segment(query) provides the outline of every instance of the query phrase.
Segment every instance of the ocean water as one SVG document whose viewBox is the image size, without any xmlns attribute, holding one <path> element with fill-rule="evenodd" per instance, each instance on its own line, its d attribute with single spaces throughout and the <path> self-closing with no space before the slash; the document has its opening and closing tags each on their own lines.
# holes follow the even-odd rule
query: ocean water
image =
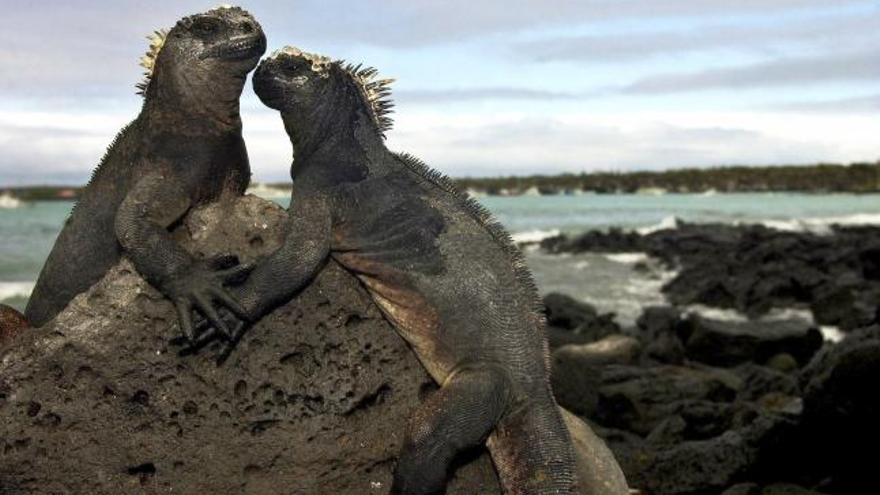
<svg viewBox="0 0 880 495">
<path fill-rule="evenodd" d="M 760 223 L 779 229 L 825 232 L 830 224 L 880 224 L 880 195 L 762 193 L 754 194 L 596 195 L 492 197 L 478 198 L 519 241 L 533 241 L 561 232 L 571 233 L 614 227 L 647 231 L 659 228 L 673 228 L 678 220 L 693 222 Z M 615 312 L 622 323 L 631 324 L 645 305 L 665 302 L 659 288 L 675 274 L 640 253 L 565 255 L 548 255 L 532 247 L 525 247 L 526 256 L 541 292 L 560 291 L 593 303 L 602 310 Z M 16 208 L 0 209 L 0 302 L 22 309 L 46 257 L 72 206 L 70 202 L 32 202 Z M 287 200 L 279 199 L 279 203 L 286 206 Z"/>
</svg>

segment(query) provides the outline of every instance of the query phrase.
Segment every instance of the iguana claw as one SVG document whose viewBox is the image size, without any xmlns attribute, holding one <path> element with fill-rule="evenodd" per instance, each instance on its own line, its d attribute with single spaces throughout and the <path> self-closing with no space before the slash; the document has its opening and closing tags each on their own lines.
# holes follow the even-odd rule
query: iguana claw
<svg viewBox="0 0 880 495">
<path fill-rule="evenodd" d="M 187 277 L 175 284 L 174 291 L 178 294 L 173 300 L 178 317 L 180 329 L 187 340 L 194 343 L 198 335 L 193 320 L 193 310 L 202 315 L 206 321 L 226 339 L 232 338 L 233 333 L 219 313 L 215 303 L 228 310 L 242 320 L 248 321 L 248 314 L 244 307 L 226 290 L 224 284 L 240 282 L 252 269 L 252 265 L 239 265 L 229 268 L 229 264 L 235 258 L 224 256 L 208 263 L 207 267 L 228 266 L 222 269 L 209 270 L 202 267 L 194 267 Z"/>
</svg>

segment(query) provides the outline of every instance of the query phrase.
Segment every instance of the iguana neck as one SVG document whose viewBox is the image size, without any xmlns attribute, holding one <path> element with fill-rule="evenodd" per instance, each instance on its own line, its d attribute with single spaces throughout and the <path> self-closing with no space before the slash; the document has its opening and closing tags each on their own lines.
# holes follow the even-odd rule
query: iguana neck
<svg viewBox="0 0 880 495">
<path fill-rule="evenodd" d="M 246 75 L 220 75 L 195 73 L 193 74 L 182 74 L 177 78 L 165 78 L 153 81 L 147 93 L 141 114 L 145 119 L 148 127 L 155 127 L 157 131 L 168 130 L 172 124 L 176 133 L 187 135 L 218 134 L 226 132 L 241 132 L 241 124 L 239 100 L 245 81 Z"/>
<path fill-rule="evenodd" d="M 329 105 L 300 115 L 283 116 L 285 128 L 293 143 L 294 157 L 291 173 L 295 178 L 314 171 L 329 177 L 338 182 L 357 180 L 377 171 L 373 169 L 382 161 L 377 159 L 385 149 L 382 139 L 369 117 L 356 108 L 344 108 L 349 105 Z M 322 99 L 329 102 L 339 102 L 340 100 Z"/>
</svg>

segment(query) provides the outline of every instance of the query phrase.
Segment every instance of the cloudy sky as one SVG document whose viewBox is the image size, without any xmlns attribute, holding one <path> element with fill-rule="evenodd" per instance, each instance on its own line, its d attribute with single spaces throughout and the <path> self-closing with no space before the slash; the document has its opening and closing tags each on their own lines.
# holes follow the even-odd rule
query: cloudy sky
<svg viewBox="0 0 880 495">
<path fill-rule="evenodd" d="M 319 0 L 282 2 L 250 1 L 243 4 L 263 24 L 271 49 L 290 44 L 338 58 L 366 62 L 395 79 L 396 126 L 389 134 L 389 147 L 416 154 L 454 177 L 604 170 L 660 169 L 689 166 L 869 161 L 880 159 L 880 3 L 876 0 L 556 0 L 395 0 L 375 1 Z M 141 78 L 137 60 L 146 47 L 144 36 L 155 28 L 170 27 L 179 17 L 216 6 L 203 1 L 39 1 L 1 0 L 4 14 L 0 19 L 0 184 L 83 183 L 118 129 L 137 115 L 141 101 L 133 86 Z M 248 84 L 241 104 L 246 136 L 256 180 L 286 180 L 292 152 L 277 114 L 263 107 Z"/>
</svg>

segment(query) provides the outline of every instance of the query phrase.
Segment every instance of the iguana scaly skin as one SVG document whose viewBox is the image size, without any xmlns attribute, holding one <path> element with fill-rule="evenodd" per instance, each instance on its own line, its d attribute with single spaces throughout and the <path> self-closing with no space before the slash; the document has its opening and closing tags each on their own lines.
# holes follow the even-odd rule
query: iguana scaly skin
<svg viewBox="0 0 880 495">
<path fill-rule="evenodd" d="M 286 301 L 305 285 L 330 257 L 360 279 L 384 314 L 411 346 L 430 375 L 442 386 L 415 411 L 396 470 L 392 494 L 434 494 L 442 491 L 451 461 L 461 451 L 486 441 L 507 494 L 537 495 L 579 493 L 572 443 L 549 386 L 548 351 L 540 303 L 533 281 L 516 246 L 485 210 L 458 190 L 449 180 L 412 157 L 387 151 L 382 134 L 388 127 L 387 81 L 374 80 L 375 70 L 349 66 L 288 47 L 259 66 L 254 77 L 255 91 L 267 106 L 279 110 L 294 149 L 292 202 L 285 245 L 255 268 L 247 282 L 234 290 L 253 321 Z"/>
<path fill-rule="evenodd" d="M 257 21 L 246 11 L 232 7 L 222 7 L 181 19 L 169 32 L 157 32 L 142 63 L 147 69 L 147 79 L 138 85 L 145 99 L 139 116 L 121 131 L 113 141 L 60 234 L 38 280 L 24 315 L 36 327 L 44 324 L 62 310 L 74 296 L 92 286 L 123 254 L 130 258 L 141 275 L 177 304 L 183 330 L 190 335 L 193 306 L 222 329 L 223 323 L 216 315 L 213 305 L 217 301 L 237 312 L 237 304 L 228 297 L 222 284 L 236 270 L 212 271 L 209 266 L 193 259 L 173 242 L 167 230 L 193 206 L 244 192 L 251 175 L 241 128 L 238 101 L 247 76 L 265 51 L 265 37 Z"/>
</svg>

